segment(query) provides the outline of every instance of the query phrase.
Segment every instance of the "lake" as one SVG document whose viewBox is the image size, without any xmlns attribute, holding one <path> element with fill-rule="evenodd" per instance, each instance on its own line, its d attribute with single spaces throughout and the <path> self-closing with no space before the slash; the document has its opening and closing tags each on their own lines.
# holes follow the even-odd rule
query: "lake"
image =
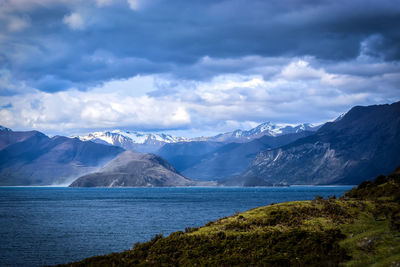
<svg viewBox="0 0 400 267">
<path fill-rule="evenodd" d="M 242 211 L 269 204 L 297 200 L 312 200 L 317 194 L 325 197 L 334 195 L 340 196 L 353 186 L 292 186 L 290 187 L 239 188 L 78 188 L 56 187 L 0 187 L 0 266 L 28 266 L 49 265 L 74 261 L 87 257 L 130 249 L 135 242 L 144 242 L 159 233 L 167 235 L 175 231 L 182 230 L 186 227 L 202 226 L 209 221 L 231 215 L 238 211 Z"/>
</svg>

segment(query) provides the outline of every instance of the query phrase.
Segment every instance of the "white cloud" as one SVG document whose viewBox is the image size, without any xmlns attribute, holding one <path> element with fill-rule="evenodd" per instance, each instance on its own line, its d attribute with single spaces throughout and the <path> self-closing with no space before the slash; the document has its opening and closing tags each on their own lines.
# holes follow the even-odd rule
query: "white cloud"
<svg viewBox="0 0 400 267">
<path fill-rule="evenodd" d="M 68 25 L 71 29 L 75 30 L 79 30 L 84 28 L 84 21 L 82 17 L 79 13 L 74 12 L 64 16 L 63 21 L 66 25 Z"/>
<path fill-rule="evenodd" d="M 181 127 L 187 125 L 191 122 L 191 118 L 186 108 L 178 102 L 169 101 L 165 101 L 144 96 L 136 97 L 126 96 L 124 92 L 101 92 L 94 90 L 87 92 L 73 90 L 51 94 L 38 91 L 25 95 L 16 95 L 8 98 L 13 104 L 12 109 L 1 110 L 1 115 L 0 124 L 7 125 L 11 127 L 20 127 L 33 128 L 41 130 L 67 132 L 74 129 L 86 129 L 110 127 L 127 127 L 152 128 L 156 126 L 163 128 L 168 128 Z"/>
<path fill-rule="evenodd" d="M 32 90 L 25 94 L 20 94 L 0 98 L 0 106 L 11 104 L 9 108 L 0 110 L 0 125 L 11 127 L 48 131 L 62 133 L 80 132 L 91 129 L 120 127 L 139 130 L 152 129 L 187 129 L 188 133 L 199 135 L 229 131 L 239 128 L 250 128 L 261 122 L 267 121 L 287 123 L 309 122 L 313 123 L 322 122 L 336 117 L 355 105 L 364 105 L 398 101 L 400 74 L 400 69 L 388 65 L 397 63 L 386 62 L 380 67 L 371 67 L 372 62 L 359 64 L 359 73 L 339 73 L 343 68 L 311 58 L 300 58 L 275 60 L 259 58 L 257 64 L 237 73 L 228 73 L 216 75 L 211 80 L 184 80 L 168 74 L 158 74 L 137 76 L 127 79 L 111 80 L 100 86 L 90 88 L 86 91 L 69 90 L 51 94 Z M 10 88 L 17 88 L 12 82 L 8 72 L 4 72 L 0 83 L 6 84 Z M 274 70 L 267 76 L 257 71 L 269 67 L 259 62 L 269 62 Z M 381 73 L 380 68 L 391 69 L 390 73 Z M 372 74 L 364 75 L 363 69 L 373 70 Z M 214 59 L 208 58 L 207 66 L 213 65 Z M 232 61 L 240 65 L 240 60 L 236 59 Z M 337 64 L 345 68 L 344 62 Z M 349 61 L 350 65 L 359 63 Z"/>
<path fill-rule="evenodd" d="M 288 66 L 284 67 L 281 73 L 282 78 L 290 80 L 294 80 L 299 79 L 299 80 L 312 79 L 317 79 L 327 75 L 322 69 L 315 69 L 311 67 L 310 66 L 308 61 L 301 59 L 291 62 Z"/>
</svg>

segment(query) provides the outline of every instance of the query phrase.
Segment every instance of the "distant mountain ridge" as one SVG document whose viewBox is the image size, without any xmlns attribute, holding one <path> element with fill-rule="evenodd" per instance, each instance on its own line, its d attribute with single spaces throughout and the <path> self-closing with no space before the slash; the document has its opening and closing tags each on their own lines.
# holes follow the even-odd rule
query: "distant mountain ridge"
<svg viewBox="0 0 400 267">
<path fill-rule="evenodd" d="M 265 150 L 259 153 L 246 171 L 223 182 L 224 185 L 242 185 L 250 181 L 252 185 L 267 183 L 272 184 L 280 183 L 297 184 L 357 184 L 362 181 L 358 177 L 372 178 L 380 174 L 389 172 L 400 164 L 400 101 L 392 104 L 368 106 L 364 107 L 360 106 L 354 107 L 339 120 L 327 123 L 314 134 L 278 148 Z"/>
<path fill-rule="evenodd" d="M 177 181 L 182 178 L 204 181 L 218 181 L 220 185 L 239 186 L 257 186 L 295 184 L 356 184 L 360 182 L 357 177 L 374 177 L 379 174 L 388 172 L 400 163 L 400 101 L 392 104 L 369 106 L 365 107 L 357 106 L 335 120 L 320 127 L 307 124 L 293 126 L 264 123 L 248 131 L 236 131 L 207 138 L 220 141 L 199 141 L 162 134 L 149 134 L 117 131 L 92 133 L 79 139 L 56 136 L 51 138 L 37 131 L 19 132 L 0 126 L 0 185 L 41 185 L 60 184 L 80 176 L 95 172 L 126 150 L 134 151 L 148 150 L 152 149 L 159 156 L 134 153 L 132 164 L 139 168 L 140 172 L 125 173 L 123 180 L 118 186 L 122 186 L 129 180 L 130 186 L 175 186 L 172 181 L 166 182 L 168 178 L 176 175 Z M 157 158 L 161 161 L 162 157 L 173 165 L 173 176 L 166 175 L 161 181 L 149 179 L 165 172 L 151 172 L 153 164 L 147 164 Z M 107 180 L 111 179 L 107 169 L 102 169 L 100 176 Z M 148 184 L 143 182 L 147 179 L 152 180 Z M 121 174 L 111 173 L 119 178 Z"/>
<path fill-rule="evenodd" d="M 154 152 L 166 143 L 184 142 L 188 139 L 181 137 L 175 137 L 167 134 L 149 133 L 145 133 L 133 131 L 128 131 L 114 130 L 112 131 L 103 131 L 90 133 L 86 135 L 82 136 L 75 136 L 82 141 L 90 141 L 98 143 L 113 145 L 122 147 L 122 148 L 130 150 L 136 150 L 142 152 Z"/>
<path fill-rule="evenodd" d="M 60 136 L 56 136 L 51 138 L 38 131 L 20 132 L 8 129 L 0 131 L 0 185 L 6 186 L 17 185 L 43 185 L 64 184 L 69 182 L 79 176 L 86 173 L 93 172 L 113 158 L 124 151 L 121 147 L 98 144 L 90 142 L 83 142 L 76 138 L 69 138 Z"/>
<path fill-rule="evenodd" d="M 202 183 L 187 178 L 178 173 L 169 163 L 157 155 L 130 151 L 117 146 L 82 141 L 77 138 L 71 138 L 60 136 L 49 137 L 39 131 L 18 132 L 1 126 L 0 131 L 0 186 L 53 185 L 62 185 L 69 184 L 73 181 L 72 186 L 79 186 L 88 187 L 95 186 L 110 187 L 137 186 L 141 187 L 158 186 L 182 186 L 215 185 L 215 183 Z"/>
<path fill-rule="evenodd" d="M 225 142 L 240 142 L 238 143 L 247 142 L 259 138 L 263 136 L 268 136 L 275 137 L 283 135 L 297 133 L 305 131 L 316 131 L 322 125 L 316 125 L 308 123 L 304 123 L 295 125 L 287 124 L 274 124 L 270 122 L 265 122 L 252 129 L 248 130 L 236 130 L 232 132 L 228 132 L 211 137 L 204 137 L 194 138 L 191 140 L 202 141 Z"/>
<path fill-rule="evenodd" d="M 185 142 L 197 142 L 201 141 L 208 142 L 214 142 L 227 143 L 236 142 L 241 143 L 248 142 L 263 136 L 272 136 L 274 137 L 287 134 L 297 133 L 305 131 L 315 131 L 321 126 L 305 123 L 296 125 L 282 124 L 273 124 L 269 122 L 261 124 L 254 128 L 247 131 L 245 130 L 237 130 L 209 137 L 197 137 L 193 138 L 177 137 L 163 133 L 147 133 L 135 131 L 124 131 L 120 130 L 104 131 L 89 133 L 87 135 L 73 136 L 78 138 L 82 141 L 90 141 L 103 144 L 107 144 L 119 146 L 125 149 L 147 153 L 154 153 L 164 145 L 169 144 Z"/>
</svg>

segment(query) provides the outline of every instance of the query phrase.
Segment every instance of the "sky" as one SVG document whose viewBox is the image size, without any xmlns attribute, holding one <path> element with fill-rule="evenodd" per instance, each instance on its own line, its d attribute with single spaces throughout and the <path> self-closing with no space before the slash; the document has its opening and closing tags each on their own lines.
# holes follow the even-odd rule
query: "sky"
<svg viewBox="0 0 400 267">
<path fill-rule="evenodd" d="M 338 0 L 334 1 L 298 0 L 111 0 L 0 0 L 0 125 L 17 130 L 38 130 L 46 133 L 67 135 L 114 129 L 166 132 L 188 137 L 208 135 L 240 129 L 248 129 L 268 120 L 274 123 L 319 123 L 334 119 L 354 106 L 390 103 L 400 101 L 400 0 Z"/>
</svg>

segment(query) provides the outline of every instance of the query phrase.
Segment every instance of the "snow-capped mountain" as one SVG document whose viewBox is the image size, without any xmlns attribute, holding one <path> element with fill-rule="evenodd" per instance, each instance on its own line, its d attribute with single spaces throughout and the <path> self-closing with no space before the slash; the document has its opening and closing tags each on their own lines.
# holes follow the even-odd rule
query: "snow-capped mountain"
<svg viewBox="0 0 400 267">
<path fill-rule="evenodd" d="M 211 137 L 205 137 L 195 138 L 191 140 L 202 141 L 229 142 L 247 142 L 260 137 L 265 136 L 272 136 L 274 137 L 287 134 L 303 132 L 304 131 L 316 131 L 322 125 L 315 125 L 307 123 L 299 124 L 295 125 L 287 124 L 273 124 L 270 122 L 265 122 L 252 129 L 248 130 L 236 130 L 232 132 L 228 132 Z"/>
<path fill-rule="evenodd" d="M 82 136 L 73 136 L 78 138 L 82 141 L 92 141 L 98 143 L 113 145 L 122 147 L 128 150 L 134 150 L 147 153 L 154 153 L 164 145 L 168 143 L 189 142 L 197 141 L 220 142 L 226 143 L 231 142 L 237 142 L 241 143 L 248 142 L 252 140 L 267 135 L 272 137 L 293 133 L 298 133 L 304 131 L 315 131 L 320 127 L 314 125 L 305 123 L 296 125 L 282 124 L 273 124 L 269 122 L 265 122 L 250 130 L 237 130 L 210 137 L 199 137 L 190 139 L 182 137 L 175 137 L 168 134 L 160 133 L 147 133 L 132 131 L 123 131 L 119 130 L 95 132 Z"/>
<path fill-rule="evenodd" d="M 244 133 L 247 136 L 261 135 L 276 136 L 283 135 L 292 133 L 296 133 L 306 131 L 314 131 L 318 129 L 319 127 L 308 123 L 298 124 L 299 125 L 281 124 L 273 124 L 269 122 L 266 122 Z"/>
<path fill-rule="evenodd" d="M 0 131 L 11 131 L 11 129 L 4 127 L 0 125 Z"/>
<path fill-rule="evenodd" d="M 92 141 L 98 143 L 113 145 L 119 146 L 129 150 L 136 150 L 142 152 L 154 152 L 166 143 L 172 143 L 189 141 L 185 138 L 181 137 L 175 137 L 167 134 L 159 133 L 145 133 L 133 131 L 128 131 L 114 130 L 112 131 L 107 131 L 95 132 L 82 136 L 77 136 L 80 140 L 85 141 Z"/>
</svg>

